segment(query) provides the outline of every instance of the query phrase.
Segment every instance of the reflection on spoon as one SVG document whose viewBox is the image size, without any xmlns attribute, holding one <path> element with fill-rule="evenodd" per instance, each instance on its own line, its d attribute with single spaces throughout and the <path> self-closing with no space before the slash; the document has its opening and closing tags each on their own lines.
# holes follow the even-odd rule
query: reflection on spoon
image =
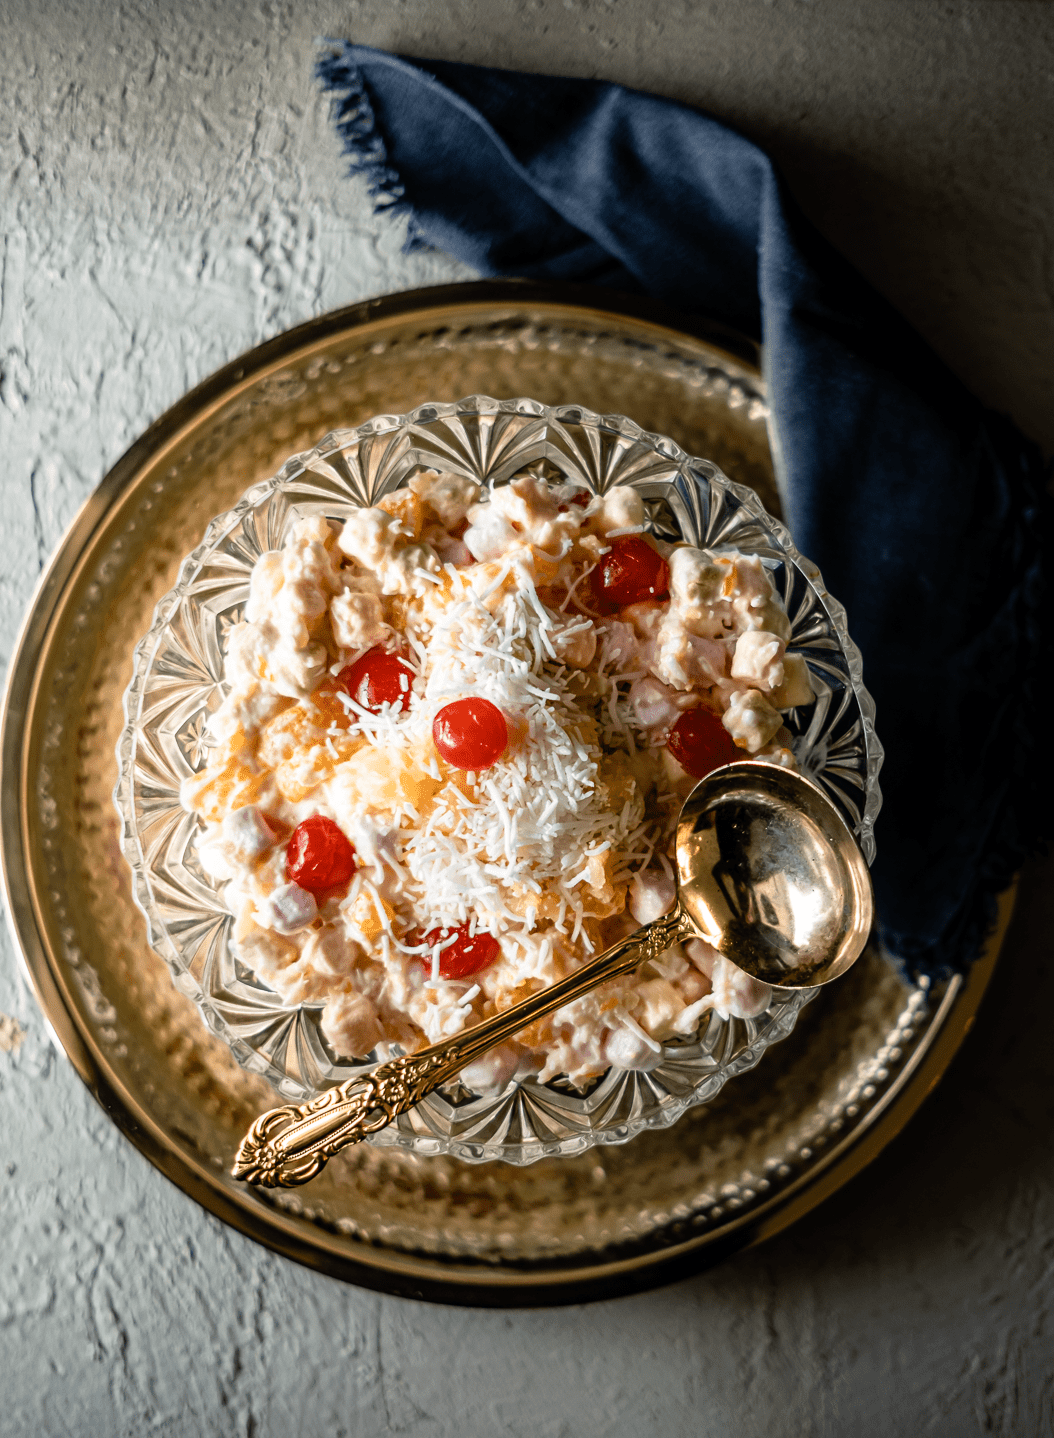
<svg viewBox="0 0 1054 1438">
<path fill-rule="evenodd" d="M 792 771 L 754 762 L 726 766 L 702 781 L 688 797 L 678 823 L 676 853 L 680 903 L 706 941 L 751 976 L 780 988 L 807 988 L 825 984 L 845 972 L 864 948 L 873 918 L 873 898 L 866 864 L 855 840 L 833 804 L 815 783 Z"/>
</svg>

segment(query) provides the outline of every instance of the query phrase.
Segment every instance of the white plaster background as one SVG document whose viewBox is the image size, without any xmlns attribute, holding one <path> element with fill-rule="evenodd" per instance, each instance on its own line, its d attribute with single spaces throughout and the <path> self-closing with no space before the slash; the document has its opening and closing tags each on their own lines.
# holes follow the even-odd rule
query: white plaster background
<svg viewBox="0 0 1054 1438">
<path fill-rule="evenodd" d="M 0 0 L 0 659 L 6 660 L 40 567 L 84 497 L 137 434 L 190 386 L 251 345 L 314 314 L 371 295 L 466 275 L 443 255 L 402 255 L 399 229 L 373 216 L 361 184 L 349 181 L 310 73 L 315 35 L 340 33 L 407 52 L 618 79 L 704 105 L 771 147 L 813 218 L 906 312 L 977 392 L 1054 448 L 1054 125 L 1054 12 L 1044 3 L 814 0 L 378 0 L 151 4 Z M 616 1438 L 760 1435 L 1049 1434 L 1054 1428 L 1054 1157 L 1054 1059 L 1047 1031 L 1054 981 L 1046 908 L 1051 866 L 1030 869 L 1006 957 L 975 1032 L 936 1096 L 868 1174 L 769 1246 L 657 1294 L 571 1310 L 506 1313 L 442 1309 L 362 1293 L 291 1265 L 227 1230 L 163 1179 L 117 1132 L 50 1044 L 4 934 L 0 983 L 0 1435 L 412 1435 L 416 1438 Z"/>
</svg>

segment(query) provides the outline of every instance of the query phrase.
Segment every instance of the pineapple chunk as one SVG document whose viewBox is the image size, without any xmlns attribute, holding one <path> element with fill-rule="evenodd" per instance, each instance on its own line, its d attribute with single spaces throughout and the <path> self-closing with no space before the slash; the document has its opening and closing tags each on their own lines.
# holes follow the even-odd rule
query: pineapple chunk
<svg viewBox="0 0 1054 1438">
<path fill-rule="evenodd" d="M 349 718 L 346 709 L 337 697 L 336 685 L 329 680 L 313 695 L 281 713 L 264 726 L 260 736 L 259 756 L 262 763 L 274 769 L 276 783 L 283 798 L 295 803 L 307 798 L 318 785 L 327 781 L 337 768 L 366 743 L 362 736 L 348 734 Z"/>
<path fill-rule="evenodd" d="M 183 805 L 210 822 L 219 822 L 231 811 L 259 801 L 269 779 L 268 774 L 258 772 L 252 761 L 251 749 L 244 731 L 237 730 L 224 744 L 213 751 L 212 762 L 202 771 L 186 779 L 183 784 L 181 798 Z"/>
<path fill-rule="evenodd" d="M 408 802 L 423 818 L 443 781 L 430 776 L 426 768 L 430 754 L 415 748 L 382 748 L 365 746 L 335 768 L 330 789 L 331 802 L 338 817 L 346 815 L 349 819 L 364 812 L 389 813 Z"/>
<path fill-rule="evenodd" d="M 384 496 L 377 502 L 377 507 L 396 519 L 412 539 L 416 540 L 420 538 L 426 518 L 424 505 L 418 495 L 411 488 L 397 490 Z"/>
<path fill-rule="evenodd" d="M 368 889 L 364 889 L 350 906 L 343 910 L 345 924 L 351 936 L 365 946 L 371 946 L 390 925 L 395 910 L 385 900 Z"/>
</svg>

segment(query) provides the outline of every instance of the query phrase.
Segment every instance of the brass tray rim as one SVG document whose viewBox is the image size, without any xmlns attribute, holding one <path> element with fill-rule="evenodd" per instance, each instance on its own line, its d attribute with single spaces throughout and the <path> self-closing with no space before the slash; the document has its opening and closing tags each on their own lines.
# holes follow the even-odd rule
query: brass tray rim
<svg viewBox="0 0 1054 1438">
<path fill-rule="evenodd" d="M 302 359 L 340 333 L 417 315 L 432 322 L 446 314 L 461 321 L 496 304 L 525 305 L 593 319 L 634 320 L 661 342 L 696 340 L 722 353 L 763 391 L 759 349 L 753 342 L 703 318 L 686 321 L 655 302 L 609 292 L 583 287 L 514 280 L 474 282 L 403 292 L 329 312 L 255 347 L 208 377 L 152 423 L 113 465 L 71 522 L 35 589 L 13 648 L 0 711 L 0 870 L 9 928 L 21 967 L 40 1005 L 50 1035 L 114 1123 L 165 1176 L 214 1215 L 274 1251 L 331 1276 L 389 1294 L 451 1304 L 491 1307 L 547 1306 L 597 1300 L 650 1289 L 694 1273 L 783 1230 L 858 1173 L 896 1136 L 938 1082 L 971 1027 L 991 976 L 1013 911 L 1015 889 L 1001 896 L 996 931 L 967 975 L 953 977 L 927 1027 L 926 1037 L 866 1120 L 792 1184 L 715 1235 L 703 1234 L 655 1252 L 537 1271 L 432 1259 L 331 1235 L 317 1224 L 306 1238 L 302 1224 L 250 1193 L 234 1195 L 151 1118 L 78 1023 L 76 1004 L 46 941 L 27 867 L 28 815 L 24 801 L 31 737 L 24 721 L 34 711 L 49 633 L 60 615 L 62 598 L 75 583 L 90 542 L 148 458 L 155 463 L 190 427 L 298 354 Z"/>
</svg>

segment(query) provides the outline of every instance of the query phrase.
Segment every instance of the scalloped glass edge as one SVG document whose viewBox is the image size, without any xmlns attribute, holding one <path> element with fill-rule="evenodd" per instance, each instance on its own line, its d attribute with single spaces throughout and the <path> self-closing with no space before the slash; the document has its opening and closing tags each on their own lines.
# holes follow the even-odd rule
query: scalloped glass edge
<svg viewBox="0 0 1054 1438">
<path fill-rule="evenodd" d="M 351 429 L 330 431 L 312 449 L 290 456 L 273 478 L 253 485 L 235 506 L 212 519 L 200 544 L 182 561 L 175 586 L 156 605 L 150 629 L 134 648 L 133 677 L 123 698 L 125 724 L 116 747 L 118 778 L 113 795 L 120 821 L 120 846 L 133 874 L 133 898 L 146 919 L 149 944 L 168 966 L 175 986 L 195 1003 L 208 1030 L 226 1044 L 241 1067 L 266 1078 L 284 1099 L 299 1101 L 319 1090 L 291 1076 L 241 1039 L 213 1007 L 158 912 L 141 842 L 136 806 L 135 766 L 140 713 L 151 671 L 170 624 L 198 574 L 217 546 L 254 512 L 337 452 L 411 428 L 506 415 L 611 433 L 660 457 L 688 487 L 705 482 L 711 497 L 730 498 L 756 522 L 788 567 L 800 575 L 827 617 L 859 715 L 864 756 L 863 805 L 858 816 L 846 815 L 869 864 L 875 855 L 874 824 L 882 802 L 877 778 L 884 755 L 875 730 L 875 704 L 863 683 L 863 658 L 848 632 L 845 610 L 826 590 L 818 567 L 799 552 L 785 526 L 766 510 L 753 490 L 732 481 L 709 461 L 688 454 L 669 438 L 645 430 L 623 415 L 600 415 L 577 405 L 546 406 L 526 398 L 499 401 L 477 394 L 452 403 L 427 402 L 404 415 L 378 415 Z M 746 1037 L 728 1058 L 702 1074 L 689 1092 L 655 1091 L 667 1059 L 649 1074 L 612 1069 L 581 1097 L 528 1080 L 492 1097 L 471 1096 L 466 1105 L 437 1094 L 371 1139 L 375 1145 L 400 1147 L 424 1155 L 448 1155 L 473 1163 L 498 1160 L 522 1166 L 545 1157 L 579 1153 L 592 1146 L 626 1142 L 644 1130 L 668 1127 L 691 1108 L 711 1100 L 729 1079 L 756 1066 L 767 1047 L 789 1035 L 801 1009 L 816 992 L 776 992 L 760 1032 L 757 1021 L 722 1020 L 710 1013 L 690 1046 L 663 1045 L 671 1066 L 700 1051 L 730 1046 L 731 1030 L 746 1028 Z M 449 1131 L 452 1119 L 470 1120 L 476 1128 L 491 1126 L 503 1106 L 522 1127 L 526 1097 L 533 1091 L 557 1100 L 557 1118 L 576 1108 L 584 1124 L 563 1137 L 543 1137 L 535 1128 L 515 1143 L 461 1137 Z M 629 1113 L 621 1122 L 593 1125 L 589 1119 L 595 1107 L 622 1107 L 629 1086 Z M 343 1064 L 328 1085 L 372 1066 Z M 349 491 L 343 505 L 359 503 Z M 647 1106 L 648 1089 L 655 1103 Z"/>
</svg>

